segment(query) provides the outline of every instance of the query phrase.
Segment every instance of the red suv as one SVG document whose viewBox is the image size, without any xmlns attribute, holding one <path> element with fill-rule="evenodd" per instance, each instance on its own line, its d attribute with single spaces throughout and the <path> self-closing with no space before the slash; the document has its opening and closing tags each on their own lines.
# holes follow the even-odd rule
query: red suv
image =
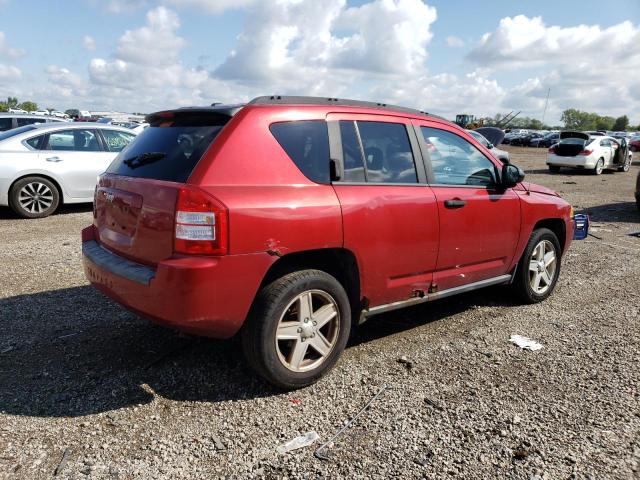
<svg viewBox="0 0 640 480">
<path fill-rule="evenodd" d="M 334 365 L 346 345 L 352 326 L 379 313 L 493 285 L 510 284 L 525 302 L 540 302 L 552 293 L 559 275 L 561 258 L 573 238 L 572 208 L 552 190 L 523 182 L 523 171 L 511 164 L 503 164 L 470 135 L 451 122 L 419 111 L 373 103 L 309 97 L 260 97 L 245 105 L 177 109 L 148 115 L 150 126 L 115 159 L 96 185 L 93 224 L 81 232 L 85 274 L 96 287 L 129 309 L 156 322 L 199 335 L 227 338 L 240 332 L 249 364 L 271 383 L 288 389 L 311 384 Z"/>
</svg>

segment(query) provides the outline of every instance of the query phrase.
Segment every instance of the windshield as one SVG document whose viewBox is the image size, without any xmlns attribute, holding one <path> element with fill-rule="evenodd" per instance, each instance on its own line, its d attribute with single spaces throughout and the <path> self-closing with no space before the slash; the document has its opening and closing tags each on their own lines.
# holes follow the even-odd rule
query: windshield
<svg viewBox="0 0 640 480">
<path fill-rule="evenodd" d="M 34 130 L 36 127 L 32 125 L 26 125 L 28 126 L 24 126 L 13 129 L 3 132 L 0 133 L 0 141 L 1 141 L 19 134 L 32 130 Z"/>
</svg>

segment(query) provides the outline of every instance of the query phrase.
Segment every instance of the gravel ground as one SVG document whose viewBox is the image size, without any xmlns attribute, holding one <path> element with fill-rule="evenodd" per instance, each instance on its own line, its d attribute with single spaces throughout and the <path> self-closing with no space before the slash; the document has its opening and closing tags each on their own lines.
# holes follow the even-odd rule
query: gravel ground
<svg viewBox="0 0 640 480">
<path fill-rule="evenodd" d="M 574 243 L 565 258 L 557 291 L 543 305 L 517 306 L 504 289 L 490 289 L 373 318 L 355 334 L 337 368 L 318 384 L 294 393 L 277 392 L 249 373 L 239 354 L 238 343 L 184 337 L 136 318 L 89 287 L 80 268 L 79 230 L 91 221 L 90 207 L 66 208 L 60 214 L 38 221 L 17 220 L 6 210 L 0 210 L 0 329 L 0 477 L 33 479 L 58 478 L 311 478 L 472 478 L 563 479 L 640 478 L 640 239 L 627 234 L 640 229 L 640 218 L 631 194 L 638 165 L 630 173 L 593 176 L 578 172 L 549 175 L 544 166 L 544 150 L 511 148 L 514 162 L 525 168 L 529 180 L 554 188 L 577 207 L 592 213 L 594 238 Z M 275 447 L 300 434 L 314 429 L 324 442 L 384 385 L 390 386 L 330 449 L 328 460 L 315 459 L 311 447 L 280 456 Z M 524 335 L 540 341 L 545 347 L 537 352 L 523 351 L 507 341 L 512 333 Z"/>
</svg>

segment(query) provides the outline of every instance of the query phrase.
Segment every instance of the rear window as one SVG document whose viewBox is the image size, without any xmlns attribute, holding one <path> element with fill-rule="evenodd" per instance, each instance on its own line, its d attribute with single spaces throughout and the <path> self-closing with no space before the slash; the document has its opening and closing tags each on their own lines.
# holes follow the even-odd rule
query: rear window
<svg viewBox="0 0 640 480">
<path fill-rule="evenodd" d="M 0 131 L 3 131 L 11 129 L 13 125 L 13 121 L 12 118 L 0 118 Z"/>
<path fill-rule="evenodd" d="M 122 150 L 107 169 L 107 173 L 133 177 L 146 178 L 184 183 L 188 178 L 207 149 L 222 129 L 229 118 L 198 116 L 193 118 L 187 117 L 172 118 L 165 120 L 160 119 L 147 128 Z"/>
<path fill-rule="evenodd" d="M 288 155 L 307 178 L 317 183 L 326 184 L 330 183 L 329 162 L 330 158 L 328 132 L 326 122 L 322 120 L 314 120 L 312 121 L 298 121 L 275 123 L 270 126 L 270 131 Z"/>
<path fill-rule="evenodd" d="M 0 141 L 14 136 L 34 129 L 37 127 L 31 126 L 24 126 L 0 133 Z M 0 121 L 2 120 L 1 118 Z"/>
</svg>

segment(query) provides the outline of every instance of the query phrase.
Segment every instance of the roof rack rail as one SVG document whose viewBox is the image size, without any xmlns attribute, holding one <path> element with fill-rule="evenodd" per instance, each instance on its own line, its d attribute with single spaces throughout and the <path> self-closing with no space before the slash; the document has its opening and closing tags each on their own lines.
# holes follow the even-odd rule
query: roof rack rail
<svg viewBox="0 0 640 480">
<path fill-rule="evenodd" d="M 358 107 L 393 110 L 418 115 L 432 115 L 424 111 L 383 103 L 325 97 L 301 96 L 290 96 L 273 95 L 269 96 L 261 96 L 253 99 L 247 104 L 260 105 L 328 105 L 351 106 Z"/>
</svg>

